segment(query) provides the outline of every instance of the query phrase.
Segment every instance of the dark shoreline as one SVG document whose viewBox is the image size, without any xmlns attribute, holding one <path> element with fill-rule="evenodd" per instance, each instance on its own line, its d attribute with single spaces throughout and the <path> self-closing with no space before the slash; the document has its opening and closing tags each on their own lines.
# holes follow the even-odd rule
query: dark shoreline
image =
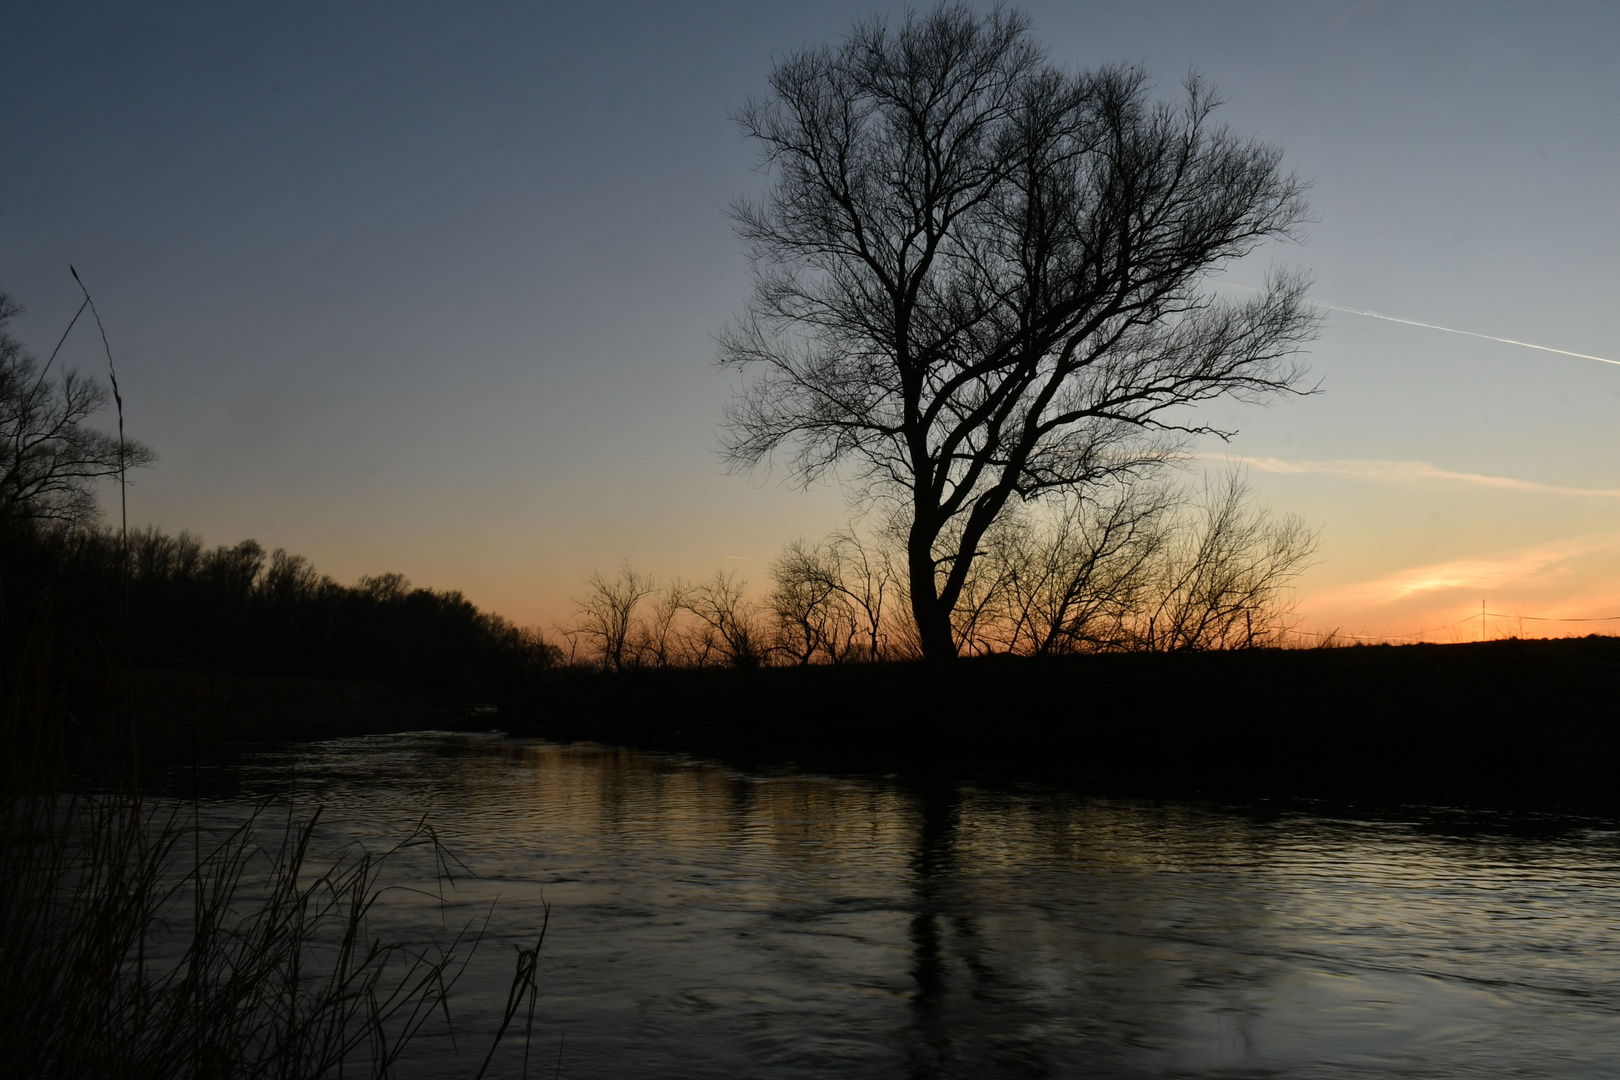
<svg viewBox="0 0 1620 1080">
<path fill-rule="evenodd" d="M 1404 802 L 1609 813 L 1620 809 L 1620 637 L 1183 654 L 1097 655 L 1034 660 L 1000 656 L 963 662 L 942 671 L 916 664 L 764 669 L 752 671 L 668 670 L 558 679 L 523 709 L 503 712 L 499 725 L 512 733 L 694 753 L 758 767 L 790 763 L 804 768 L 1068 784 L 1095 790 L 1242 799 L 1269 798 Z"/>
<path fill-rule="evenodd" d="M 936 780 L 1056 783 L 1100 793 L 1243 801 L 1279 799 L 1364 804 L 1422 804 L 1509 810 L 1620 814 L 1620 637 L 1306 650 L 976 659 L 939 669 L 915 663 L 734 670 L 659 669 L 613 674 L 556 671 L 501 707 L 429 705 L 376 684 L 137 672 L 146 705 L 138 710 L 148 750 L 171 767 L 239 745 L 421 730 L 503 731 L 511 735 L 693 754 L 752 769 L 792 768 Z"/>
</svg>

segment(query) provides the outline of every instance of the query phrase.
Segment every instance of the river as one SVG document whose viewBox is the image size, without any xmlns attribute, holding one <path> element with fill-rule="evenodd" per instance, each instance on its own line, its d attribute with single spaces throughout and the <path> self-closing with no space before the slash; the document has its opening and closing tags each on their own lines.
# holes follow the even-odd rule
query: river
<svg viewBox="0 0 1620 1080">
<path fill-rule="evenodd" d="M 472 1075 L 506 996 L 514 945 L 532 944 L 548 903 L 529 1074 L 564 1077 L 1610 1077 L 1620 1056 L 1620 833 L 1612 822 L 1474 815 L 1439 808 L 1361 813 L 1097 797 L 1063 789 L 749 772 L 676 756 L 485 735 L 415 733 L 266 748 L 233 764 L 234 794 L 212 806 L 215 816 L 267 799 L 323 811 L 320 848 L 382 847 L 425 816 L 466 869 L 446 884 L 427 871 L 383 895 L 372 920 L 379 936 L 438 936 L 493 910 L 477 957 L 455 990 L 458 1042 L 430 1033 L 409 1060 L 410 1075 Z M 519 1076 L 522 1036 L 506 1042 L 490 1075 Z"/>
</svg>

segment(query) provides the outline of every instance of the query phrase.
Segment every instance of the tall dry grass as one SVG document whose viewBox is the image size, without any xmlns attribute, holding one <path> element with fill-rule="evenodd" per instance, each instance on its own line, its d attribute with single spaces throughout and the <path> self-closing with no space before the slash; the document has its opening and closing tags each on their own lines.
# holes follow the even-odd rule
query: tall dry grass
<svg viewBox="0 0 1620 1080">
<path fill-rule="evenodd" d="M 184 807 L 155 805 L 130 795 L 36 794 L 11 798 L 0 812 L 0 1040 L 0 1055 L 16 1076 L 247 1077 L 391 1076 L 411 1041 L 432 1020 L 449 1025 L 448 996 L 477 942 L 472 926 L 424 948 L 372 937 L 367 924 L 390 860 L 405 847 L 428 844 L 445 857 L 425 825 L 382 854 L 360 853 L 320 866 L 312 865 L 309 848 L 319 814 L 267 830 L 257 815 L 221 836 L 207 835 Z"/>
</svg>

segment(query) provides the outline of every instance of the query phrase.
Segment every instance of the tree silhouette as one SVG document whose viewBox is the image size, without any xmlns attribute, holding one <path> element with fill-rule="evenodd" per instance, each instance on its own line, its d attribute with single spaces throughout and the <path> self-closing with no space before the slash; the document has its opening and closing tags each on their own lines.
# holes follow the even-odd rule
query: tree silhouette
<svg viewBox="0 0 1620 1080">
<path fill-rule="evenodd" d="M 60 522 L 83 526 L 97 517 L 94 488 L 98 479 L 119 475 L 121 470 L 150 464 L 156 456 L 142 443 L 117 438 L 88 426 L 87 420 L 107 403 L 107 392 L 99 384 L 72 371 L 62 371 L 56 378 L 3 329 L 23 309 L 0 291 L 0 527 L 18 522 Z"/>
<path fill-rule="evenodd" d="M 1021 15 L 999 9 L 985 16 L 957 5 L 906 18 L 897 31 L 880 19 L 858 23 L 843 44 L 793 53 L 774 67 L 767 96 L 748 102 L 737 117 L 745 133 L 759 142 L 775 183 L 765 198 L 733 206 L 756 273 L 747 315 L 722 334 L 718 362 L 745 373 L 729 411 L 725 448 L 734 467 L 752 468 L 783 452 L 803 483 L 837 470 L 862 498 L 892 499 L 905 517 L 908 596 L 924 655 L 937 660 L 958 655 L 953 618 L 984 538 L 1009 507 L 1150 471 L 1191 434 L 1213 432 L 1185 407 L 1220 396 L 1256 399 L 1299 388 L 1300 370 L 1289 358 L 1315 332 L 1302 278 L 1274 272 L 1263 290 L 1245 302 L 1218 302 L 1203 288 L 1212 272 L 1270 240 L 1290 237 L 1306 213 L 1301 182 L 1280 170 L 1280 151 L 1211 124 L 1218 100 L 1193 77 L 1179 105 L 1154 104 L 1142 72 L 1118 67 L 1075 73 L 1046 62 Z"/>
</svg>

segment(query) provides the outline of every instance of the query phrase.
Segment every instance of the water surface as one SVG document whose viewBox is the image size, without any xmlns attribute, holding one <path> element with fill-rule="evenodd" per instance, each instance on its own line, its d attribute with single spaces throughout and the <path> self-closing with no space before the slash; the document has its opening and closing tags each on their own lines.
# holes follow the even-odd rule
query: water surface
<svg viewBox="0 0 1620 1080">
<path fill-rule="evenodd" d="M 329 850 L 356 839 L 378 848 L 425 814 L 469 871 L 438 899 L 426 864 L 417 867 L 424 890 L 387 893 L 374 921 L 383 937 L 439 936 L 496 905 L 479 956 L 458 987 L 459 1056 L 438 1036 L 423 1044 L 411 1063 L 419 1076 L 474 1072 L 506 994 L 513 944 L 531 943 L 549 902 L 530 1073 L 574 1077 L 1157 1077 L 1612 1076 L 1620 1041 L 1620 833 L 1587 822 L 1483 819 L 1435 810 L 1364 818 L 1089 797 L 1071 791 L 748 773 L 678 757 L 487 736 L 419 733 L 304 745 L 252 754 L 237 766 L 242 795 L 219 811 L 271 796 L 325 807 L 321 840 Z M 522 1048 L 512 1043 L 497 1061 L 502 1076 L 519 1074 Z"/>
</svg>

